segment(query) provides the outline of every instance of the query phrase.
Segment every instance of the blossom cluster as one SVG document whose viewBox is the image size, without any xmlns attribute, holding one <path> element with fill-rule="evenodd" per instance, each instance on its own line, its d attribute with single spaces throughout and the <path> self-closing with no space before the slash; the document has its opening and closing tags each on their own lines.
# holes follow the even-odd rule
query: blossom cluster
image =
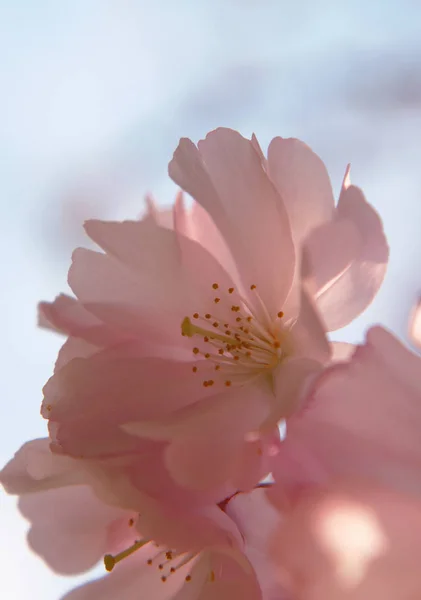
<svg viewBox="0 0 421 600">
<path fill-rule="evenodd" d="M 67 279 L 74 296 L 62 295 L 39 306 L 40 325 L 67 336 L 44 392 L 41 414 L 48 422 L 49 438 L 28 441 L 0 473 L 0 480 L 7 492 L 18 495 L 20 511 L 31 523 L 28 539 L 31 546 L 58 574 L 81 574 L 103 560 L 104 576 L 67 593 L 65 600 L 215 600 L 403 600 L 421 597 L 419 554 L 421 543 L 421 360 L 382 326 L 371 327 L 362 346 L 332 341 L 334 333 L 357 317 L 373 300 L 385 276 L 389 250 L 380 219 L 359 188 L 351 184 L 348 166 L 337 203 L 324 164 L 304 143 L 295 139 L 273 138 L 265 157 L 254 135 L 250 141 L 233 130 L 220 128 L 196 144 L 182 138 L 169 165 L 169 175 L 181 189 L 170 211 L 161 209 L 148 199 L 146 212 L 139 221 L 111 222 L 87 221 L 84 229 L 100 250 L 76 249 Z M 421 311 L 413 313 L 412 330 L 414 343 L 421 343 Z"/>
</svg>

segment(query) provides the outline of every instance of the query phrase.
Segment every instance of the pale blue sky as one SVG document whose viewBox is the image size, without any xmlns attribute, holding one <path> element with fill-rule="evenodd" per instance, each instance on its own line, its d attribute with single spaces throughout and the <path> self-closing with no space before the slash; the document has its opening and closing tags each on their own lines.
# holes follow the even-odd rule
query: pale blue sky
<svg viewBox="0 0 421 600">
<path fill-rule="evenodd" d="M 163 202 L 170 202 L 174 188 L 166 176 L 166 166 L 180 136 L 199 138 L 218 125 L 231 126 L 248 135 L 254 130 L 265 146 L 273 135 L 301 137 L 318 151 L 330 169 L 336 190 L 347 163 L 351 161 L 354 182 L 361 185 L 383 218 L 393 253 L 388 277 L 376 303 L 344 334 L 349 341 L 360 340 L 368 323 L 380 321 L 404 336 L 407 312 L 421 287 L 420 193 L 421 63 L 421 4 L 416 0 L 295 1 L 271 0 L 158 0 L 153 3 L 140 0 L 36 0 L 0 0 L 0 146 L 1 266 L 3 327 L 0 438 L 0 462 L 4 463 L 24 440 L 43 435 L 46 427 L 39 414 L 42 386 L 50 375 L 60 339 L 35 328 L 35 309 L 38 299 L 50 299 L 64 287 L 72 247 L 81 242 L 81 223 L 87 217 L 134 217 L 141 211 L 144 192 L 151 191 Z M 25 548 L 24 523 L 17 515 L 12 500 L 0 494 L 0 529 L 8 532 L 0 547 L 2 586 L 11 600 L 29 598 L 55 600 L 73 583 L 54 576 Z"/>
</svg>

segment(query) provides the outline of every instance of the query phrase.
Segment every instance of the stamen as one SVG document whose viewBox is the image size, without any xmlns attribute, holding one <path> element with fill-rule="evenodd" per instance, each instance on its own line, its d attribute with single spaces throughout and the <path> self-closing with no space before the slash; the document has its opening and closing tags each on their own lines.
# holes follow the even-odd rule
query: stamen
<svg viewBox="0 0 421 600">
<path fill-rule="evenodd" d="M 116 564 L 125 558 L 129 556 L 149 542 L 149 540 L 141 540 L 134 543 L 134 544 L 125 550 L 114 556 L 110 554 L 106 554 L 103 559 L 105 568 L 108 572 L 111 572 Z"/>
<path fill-rule="evenodd" d="M 218 289 L 219 287 L 220 286 L 216 283 L 215 282 L 212 286 L 213 289 Z"/>
<path fill-rule="evenodd" d="M 278 319 L 279 318 L 282 318 L 284 316 L 284 312 L 283 311 L 279 311 L 277 314 Z"/>
</svg>

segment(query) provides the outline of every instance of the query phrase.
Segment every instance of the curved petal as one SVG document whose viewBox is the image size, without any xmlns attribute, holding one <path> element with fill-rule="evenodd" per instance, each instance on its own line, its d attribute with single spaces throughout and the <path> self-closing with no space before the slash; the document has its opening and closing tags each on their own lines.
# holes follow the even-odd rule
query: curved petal
<svg viewBox="0 0 421 600">
<path fill-rule="evenodd" d="M 86 483 L 86 471 L 80 462 L 70 458 L 53 454 L 50 450 L 50 441 L 47 437 L 30 441 L 24 444 L 0 472 L 0 482 L 9 494 L 25 494 L 68 485 Z"/>
<path fill-rule="evenodd" d="M 317 310 L 312 300 L 304 290 L 302 290 L 300 312 L 296 323 L 292 326 L 290 334 L 291 338 L 291 342 L 294 357 L 306 357 L 324 364 L 330 359 L 330 346 L 326 336 L 324 325 L 321 321 Z"/>
<path fill-rule="evenodd" d="M 320 158 L 307 146 L 299 140 L 278 137 L 273 139 L 268 148 L 268 171 L 288 212 L 294 239 L 297 243 L 301 243 L 312 229 L 331 219 L 334 209 L 334 199 L 330 181 L 326 168 Z"/>
<path fill-rule="evenodd" d="M 175 230 L 182 235 L 191 239 L 197 242 L 211 254 L 231 277 L 235 285 L 239 286 L 240 280 L 237 268 L 227 244 L 214 222 L 208 213 L 198 202 L 194 201 L 190 209 L 186 209 L 181 195 L 179 195 L 174 208 Z"/>
<path fill-rule="evenodd" d="M 340 197 L 335 217 L 338 224 L 343 220 L 351 222 L 360 235 L 362 240 L 360 250 L 352 262 L 330 286 L 321 291 L 317 297 L 317 306 L 322 315 L 327 328 L 332 331 L 345 326 L 362 312 L 371 303 L 378 291 L 385 275 L 388 261 L 389 252 L 381 221 L 375 210 L 367 203 L 361 190 L 354 186 L 345 184 Z"/>
<path fill-rule="evenodd" d="M 98 562 L 110 548 L 108 540 L 108 528 L 122 517 L 126 517 L 122 523 L 129 535 L 130 529 L 128 523 L 132 513 L 108 506 L 99 501 L 88 486 L 73 485 L 69 487 L 53 489 L 26 495 L 20 498 L 19 508 L 23 515 L 32 522 L 28 537 L 28 541 L 32 549 L 43 558 L 54 571 L 65 575 L 75 574 L 88 570 Z"/>
<path fill-rule="evenodd" d="M 362 241 L 361 237 L 355 226 L 351 221 L 343 219 L 326 222 L 315 229 L 308 235 L 304 243 L 303 254 L 303 276 L 312 294 L 316 296 L 321 295 L 332 287 L 338 279 L 344 274 L 361 251 Z"/>
<path fill-rule="evenodd" d="M 207 210 L 229 246 L 242 279 L 243 287 L 248 290 L 251 284 L 257 285 L 262 298 L 271 315 L 275 315 L 286 299 L 292 284 L 295 265 L 295 253 L 287 214 L 261 163 L 260 159 L 251 142 L 234 131 L 222 128 L 209 133 L 205 140 L 199 142 L 198 149 L 189 139 L 182 139 L 169 166 L 169 173 L 173 180 L 189 193 Z"/>
<path fill-rule="evenodd" d="M 114 344 L 123 341 L 127 336 L 123 336 L 116 329 L 106 325 L 91 313 L 76 299 L 61 293 L 53 302 L 41 302 L 38 307 L 39 313 L 39 324 L 41 327 L 50 328 L 55 331 L 83 339 L 90 343 L 100 347 Z"/>
</svg>

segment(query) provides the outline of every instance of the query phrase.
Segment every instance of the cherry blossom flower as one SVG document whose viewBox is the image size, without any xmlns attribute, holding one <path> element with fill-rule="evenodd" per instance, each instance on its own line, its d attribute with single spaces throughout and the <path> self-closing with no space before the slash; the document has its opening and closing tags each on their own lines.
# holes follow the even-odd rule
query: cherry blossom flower
<svg viewBox="0 0 421 600">
<path fill-rule="evenodd" d="M 325 331 L 346 324 L 371 301 L 383 278 L 387 260 L 387 247 L 378 217 L 358 189 L 348 183 L 348 172 L 336 209 L 326 168 L 317 156 L 298 140 L 273 140 L 266 162 L 255 139 L 248 141 L 232 130 L 220 129 L 210 133 L 197 149 L 189 140 L 182 140 L 169 166 L 170 176 L 196 200 L 191 209 L 186 208 L 180 195 L 174 207 L 172 226 L 150 205 L 148 216 L 139 222 L 107 223 L 93 220 L 86 223 L 86 232 L 105 252 L 76 249 L 68 281 L 78 300 L 61 296 L 52 304 L 41 305 L 42 319 L 70 336 L 58 356 L 55 373 L 44 389 L 43 417 L 48 418 L 53 450 L 76 457 L 130 460 L 133 465 L 149 440 L 162 445 L 164 467 L 178 485 L 201 491 L 225 490 L 250 489 L 267 473 L 267 462 L 278 449 L 277 423 L 297 411 L 310 378 L 331 360 L 332 351 Z"/>
<path fill-rule="evenodd" d="M 65 574 L 75 574 L 87 570 L 103 558 L 105 568 L 111 574 L 70 592 L 65 598 L 73 600 L 97 598 L 131 600 L 143 595 L 162 600 L 184 598 L 207 600 L 216 596 L 223 598 L 241 597 L 250 600 L 259 600 L 262 594 L 253 569 L 243 552 L 244 543 L 242 534 L 233 520 L 217 505 L 197 510 L 178 512 L 146 496 L 127 494 L 127 485 L 120 488 L 118 479 L 104 480 L 106 473 L 97 471 L 86 462 L 50 453 L 48 440 L 40 439 L 25 444 L 0 474 L 0 479 L 7 491 L 20 495 L 19 506 L 24 516 L 30 520 L 29 544 L 55 571 Z M 129 497 L 135 507 L 134 497 L 138 501 L 137 510 L 117 506 L 123 497 L 126 505 Z"/>
</svg>

